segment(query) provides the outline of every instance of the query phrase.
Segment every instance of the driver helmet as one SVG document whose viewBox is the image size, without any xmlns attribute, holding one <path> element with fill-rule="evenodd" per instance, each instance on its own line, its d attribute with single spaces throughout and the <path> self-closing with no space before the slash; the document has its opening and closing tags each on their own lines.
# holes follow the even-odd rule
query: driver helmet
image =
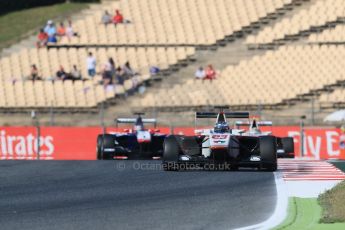
<svg viewBox="0 0 345 230">
<path fill-rule="evenodd" d="M 134 128 L 135 131 L 142 131 L 143 130 L 143 126 L 141 125 L 135 125 Z"/>
<path fill-rule="evenodd" d="M 143 124 L 142 118 L 139 116 L 136 121 L 134 125 L 134 130 L 137 131 L 142 131 L 144 129 Z"/>
<path fill-rule="evenodd" d="M 221 123 L 217 123 L 214 128 L 214 132 L 217 133 L 225 133 L 230 131 L 229 125 L 225 122 L 219 122 Z"/>
</svg>

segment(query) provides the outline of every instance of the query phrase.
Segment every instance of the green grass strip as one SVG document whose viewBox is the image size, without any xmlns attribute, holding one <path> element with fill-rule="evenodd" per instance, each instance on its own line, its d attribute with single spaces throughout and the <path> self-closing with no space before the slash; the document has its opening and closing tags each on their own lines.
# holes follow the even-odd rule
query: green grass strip
<svg viewBox="0 0 345 230">
<path fill-rule="evenodd" d="M 328 230 L 345 230 L 345 223 L 330 223 L 332 224 L 319 223 L 321 216 L 321 209 L 316 198 L 294 198 L 289 198 L 289 204 L 288 215 L 284 222 L 275 228 L 275 230 L 297 230 L 303 229 Z"/>
<path fill-rule="evenodd" d="M 50 6 L 40 7 L 17 11 L 13 12 L 0 16 L 0 50 L 11 45 L 16 43 L 22 39 L 30 35 L 34 34 L 38 34 L 38 29 L 44 25 L 49 19 L 65 19 L 69 16 L 79 11 L 88 7 L 88 4 L 82 3 L 64 3 Z"/>
</svg>

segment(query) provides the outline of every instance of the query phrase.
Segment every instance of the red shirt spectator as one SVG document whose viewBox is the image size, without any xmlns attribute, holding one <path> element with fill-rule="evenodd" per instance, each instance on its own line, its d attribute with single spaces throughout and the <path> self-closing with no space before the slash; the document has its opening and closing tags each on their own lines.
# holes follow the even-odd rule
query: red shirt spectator
<svg viewBox="0 0 345 230">
<path fill-rule="evenodd" d="M 205 71 L 206 72 L 206 76 L 205 79 L 207 79 L 212 80 L 216 78 L 216 72 L 213 67 L 212 65 L 208 65 L 208 66 Z"/>
<path fill-rule="evenodd" d="M 115 14 L 113 18 L 113 23 L 116 24 L 123 23 L 123 16 L 118 9 L 117 11 L 116 9 Z"/>
<path fill-rule="evenodd" d="M 37 46 L 38 48 L 46 46 L 48 40 L 48 36 L 47 33 L 45 33 L 43 29 L 41 29 L 37 37 L 38 41 L 37 42 Z"/>
</svg>

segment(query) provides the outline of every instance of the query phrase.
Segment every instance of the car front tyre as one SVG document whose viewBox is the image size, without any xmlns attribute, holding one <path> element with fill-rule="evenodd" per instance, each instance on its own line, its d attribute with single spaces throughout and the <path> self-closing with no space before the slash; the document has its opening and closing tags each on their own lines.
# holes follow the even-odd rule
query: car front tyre
<svg viewBox="0 0 345 230">
<path fill-rule="evenodd" d="M 166 171 L 177 171 L 179 166 L 178 163 L 179 159 L 180 149 L 179 145 L 177 141 L 177 137 L 173 135 L 166 137 L 163 144 L 163 169 Z"/>
</svg>

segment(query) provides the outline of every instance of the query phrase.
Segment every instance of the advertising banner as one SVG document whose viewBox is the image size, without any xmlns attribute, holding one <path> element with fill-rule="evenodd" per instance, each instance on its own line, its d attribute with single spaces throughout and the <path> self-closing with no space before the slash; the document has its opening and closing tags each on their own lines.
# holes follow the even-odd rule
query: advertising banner
<svg viewBox="0 0 345 230">
<path fill-rule="evenodd" d="M 102 133 L 102 128 L 98 127 L 41 127 L 39 131 L 36 127 L 0 127 L 0 159 L 15 159 L 19 160 L 26 159 L 31 160 L 35 159 L 48 160 L 96 160 L 96 143 L 97 135 Z M 304 152 L 303 157 L 315 159 L 345 159 L 345 135 L 340 129 L 330 128 L 306 127 L 304 130 L 304 136 L 303 140 Z M 282 137 L 286 136 L 290 136 L 294 138 L 295 146 L 295 156 L 301 157 L 300 148 L 301 141 L 300 128 L 297 126 L 279 126 L 274 127 L 263 127 L 264 131 L 271 131 L 274 135 Z M 168 134 L 172 132 L 177 134 L 194 135 L 194 127 L 176 127 L 172 130 L 167 127 L 158 127 L 159 131 Z M 119 129 L 113 128 L 107 128 L 107 133 L 112 133 L 124 130 L 124 128 Z M 37 154 L 38 148 L 40 155 Z"/>
</svg>

